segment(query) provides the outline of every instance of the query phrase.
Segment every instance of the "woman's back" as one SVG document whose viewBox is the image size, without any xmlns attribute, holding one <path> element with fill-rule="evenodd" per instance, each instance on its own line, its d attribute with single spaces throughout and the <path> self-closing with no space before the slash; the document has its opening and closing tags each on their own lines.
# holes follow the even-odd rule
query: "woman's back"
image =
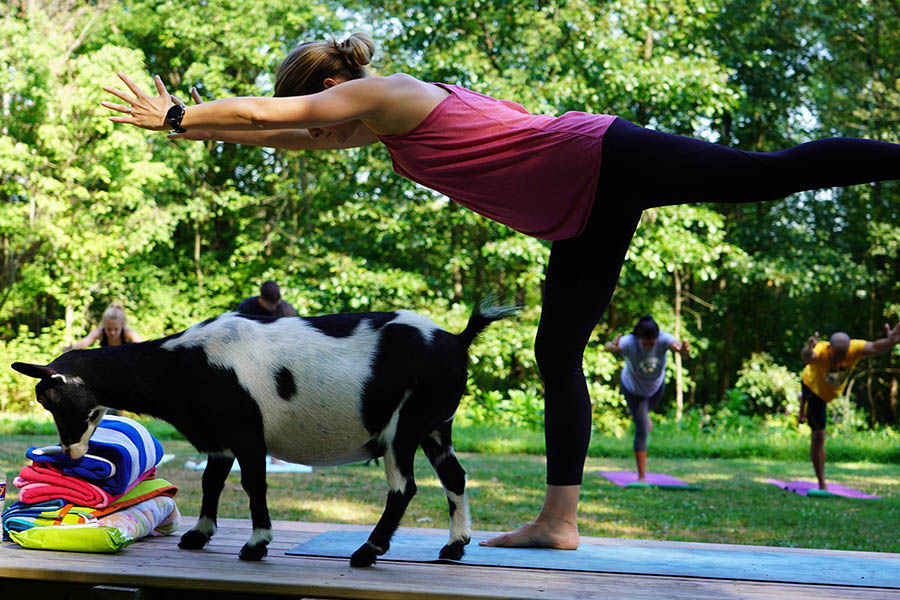
<svg viewBox="0 0 900 600">
<path fill-rule="evenodd" d="M 404 134 L 378 136 L 391 153 L 396 173 L 444 194 L 462 205 L 524 233 L 546 239 L 561 239 L 577 235 L 584 226 L 595 197 L 599 174 L 603 134 L 616 117 L 570 112 L 558 117 L 530 114 L 519 104 L 486 96 L 455 85 L 435 84 L 450 93 L 416 127 Z"/>
</svg>

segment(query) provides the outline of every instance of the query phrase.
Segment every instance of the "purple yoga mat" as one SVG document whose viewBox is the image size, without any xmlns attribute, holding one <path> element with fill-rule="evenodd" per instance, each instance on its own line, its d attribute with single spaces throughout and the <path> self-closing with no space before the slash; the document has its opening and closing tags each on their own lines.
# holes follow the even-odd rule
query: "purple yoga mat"
<svg viewBox="0 0 900 600">
<path fill-rule="evenodd" d="M 687 483 L 678 479 L 665 474 L 653 473 L 646 473 L 646 484 L 651 485 L 669 487 L 688 487 Z M 637 473 L 633 472 L 627 472 L 613 471 L 611 472 L 599 472 L 599 474 L 615 484 L 624 487 L 629 484 L 637 482 L 638 478 Z"/>
<path fill-rule="evenodd" d="M 785 490 L 793 492 L 803 496 L 807 496 L 811 490 L 818 490 L 818 483 L 809 481 L 796 481 L 786 482 L 774 479 L 766 479 L 765 482 L 775 485 Z M 831 483 L 827 483 L 827 491 L 834 495 L 850 498 L 867 499 L 880 499 L 880 496 L 867 494 L 858 490 Z"/>
</svg>

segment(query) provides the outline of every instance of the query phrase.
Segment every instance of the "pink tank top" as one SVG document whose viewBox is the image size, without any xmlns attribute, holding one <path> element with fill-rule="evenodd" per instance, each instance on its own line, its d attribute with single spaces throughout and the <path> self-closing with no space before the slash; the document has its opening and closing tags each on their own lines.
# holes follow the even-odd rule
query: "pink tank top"
<svg viewBox="0 0 900 600">
<path fill-rule="evenodd" d="M 550 240 L 571 238 L 581 233 L 588 219 L 597 189 L 603 135 L 616 117 L 570 111 L 558 117 L 530 114 L 519 104 L 489 97 L 455 85 L 435 84 L 450 92 L 418 126 L 405 134 L 378 136 L 391 155 L 394 170 L 399 174 L 447 196 L 454 201 L 480 214 L 530 236 Z"/>
</svg>

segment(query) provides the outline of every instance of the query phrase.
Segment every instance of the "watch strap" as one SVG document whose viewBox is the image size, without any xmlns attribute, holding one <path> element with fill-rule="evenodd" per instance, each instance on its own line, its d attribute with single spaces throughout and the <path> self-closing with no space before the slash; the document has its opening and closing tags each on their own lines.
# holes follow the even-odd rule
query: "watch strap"
<svg viewBox="0 0 900 600">
<path fill-rule="evenodd" d="M 168 109 L 165 119 L 166 121 L 176 133 L 183 133 L 187 131 L 181 124 L 185 111 L 185 106 L 181 104 L 175 104 Z"/>
</svg>

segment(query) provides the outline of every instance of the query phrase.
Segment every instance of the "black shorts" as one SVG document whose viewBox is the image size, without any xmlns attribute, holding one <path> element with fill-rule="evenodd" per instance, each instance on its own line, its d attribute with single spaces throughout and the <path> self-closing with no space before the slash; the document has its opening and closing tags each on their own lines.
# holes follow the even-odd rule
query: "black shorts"
<svg viewBox="0 0 900 600">
<path fill-rule="evenodd" d="M 805 407 L 805 415 L 811 431 L 819 431 L 824 430 L 826 426 L 827 410 L 827 404 L 804 383 L 801 383 L 802 399 L 801 401 Z"/>
</svg>

